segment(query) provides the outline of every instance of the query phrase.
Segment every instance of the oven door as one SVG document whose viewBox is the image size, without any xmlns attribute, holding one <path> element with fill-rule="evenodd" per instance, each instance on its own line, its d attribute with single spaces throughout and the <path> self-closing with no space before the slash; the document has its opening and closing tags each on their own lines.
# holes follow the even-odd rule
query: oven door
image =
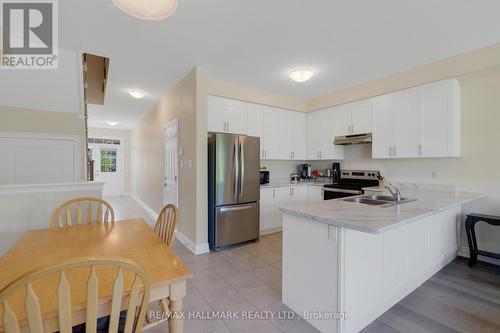
<svg viewBox="0 0 500 333">
<path fill-rule="evenodd" d="M 361 190 L 342 189 L 338 188 L 326 188 L 325 186 L 324 191 L 324 200 L 330 200 L 348 197 L 355 196 L 363 194 L 363 191 Z"/>
</svg>

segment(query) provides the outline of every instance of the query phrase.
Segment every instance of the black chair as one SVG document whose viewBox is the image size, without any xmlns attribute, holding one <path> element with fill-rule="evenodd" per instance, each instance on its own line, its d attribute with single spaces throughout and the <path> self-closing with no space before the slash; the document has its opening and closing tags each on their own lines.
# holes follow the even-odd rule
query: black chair
<svg viewBox="0 0 500 333">
<path fill-rule="evenodd" d="M 500 217 L 494 216 L 485 215 L 477 214 L 468 214 L 465 224 L 466 231 L 469 247 L 470 253 L 470 257 L 468 263 L 469 266 L 472 267 L 477 264 L 477 256 L 480 255 L 497 259 L 500 259 L 500 254 L 484 251 L 478 249 L 477 244 L 475 232 L 475 224 L 478 222 L 484 222 L 496 226 L 500 226 Z"/>
</svg>

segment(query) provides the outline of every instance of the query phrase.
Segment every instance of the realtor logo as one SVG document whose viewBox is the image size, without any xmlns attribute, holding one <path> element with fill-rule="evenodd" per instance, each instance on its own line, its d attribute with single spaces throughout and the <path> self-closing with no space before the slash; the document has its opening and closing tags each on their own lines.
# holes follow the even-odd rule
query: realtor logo
<svg viewBox="0 0 500 333">
<path fill-rule="evenodd" d="M 1 60 L 0 65 L 1 69 L 57 69 L 58 64 L 57 5 L 56 0 L 9 1 L 5 0 L 1 2 L 2 36 Z"/>
</svg>

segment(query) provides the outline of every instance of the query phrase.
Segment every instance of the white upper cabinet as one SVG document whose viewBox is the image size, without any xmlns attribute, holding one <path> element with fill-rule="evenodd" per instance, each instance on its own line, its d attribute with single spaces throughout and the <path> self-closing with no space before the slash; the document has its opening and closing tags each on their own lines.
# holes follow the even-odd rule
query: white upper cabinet
<svg viewBox="0 0 500 333">
<path fill-rule="evenodd" d="M 287 112 L 286 116 L 289 130 L 284 135 L 289 138 L 290 142 L 290 148 L 291 159 L 296 160 L 305 160 L 307 147 L 306 146 L 307 134 L 306 136 L 307 127 L 306 129 L 307 121 L 306 114 L 302 112 Z"/>
<path fill-rule="evenodd" d="M 325 159 L 329 160 L 336 159 L 343 159 L 343 146 L 338 146 L 333 144 L 335 136 L 339 135 L 336 125 L 338 124 L 337 113 L 340 112 L 336 109 L 327 109 L 313 112 L 307 114 L 307 158 L 311 160 L 320 160 Z"/>
<path fill-rule="evenodd" d="M 335 131 L 337 136 L 342 136 L 358 134 L 371 133 L 373 125 L 372 100 L 362 100 L 356 102 L 350 103 L 335 107 L 334 109 L 336 113 L 335 122 Z"/>
<path fill-rule="evenodd" d="M 418 124 L 418 89 L 409 89 L 395 93 L 395 106 L 394 110 L 398 110 L 394 114 L 394 140 L 393 157 L 413 157 L 419 154 L 418 148 L 419 144 L 418 126 L 415 125 Z"/>
<path fill-rule="evenodd" d="M 261 137 L 261 145 L 262 147 L 263 127 L 263 117 L 264 107 L 258 104 L 248 103 L 248 122 L 247 127 L 248 129 L 247 134 L 250 136 Z"/>
<path fill-rule="evenodd" d="M 334 130 L 336 136 L 345 136 L 351 134 L 351 108 L 349 104 L 345 104 L 347 105 L 342 105 L 335 107 L 332 109 L 335 115 L 335 119 L 332 127 Z"/>
<path fill-rule="evenodd" d="M 207 125 L 208 131 L 213 132 L 226 132 L 226 99 L 216 96 L 208 96 L 208 114 Z"/>
<path fill-rule="evenodd" d="M 460 156 L 460 131 L 461 121 L 460 88 L 459 83 L 455 78 L 426 85 L 419 88 L 419 122 L 420 126 L 419 131 L 420 138 L 419 155 L 425 157 Z"/>
<path fill-rule="evenodd" d="M 372 99 L 374 116 L 373 143 L 373 158 L 403 158 L 426 157 L 447 157 L 460 155 L 460 89 L 458 81 L 450 79 L 377 97 Z"/>
<path fill-rule="evenodd" d="M 213 132 L 231 133 L 240 134 L 247 134 L 247 103 L 235 100 L 228 99 L 216 96 L 208 96 L 208 116 L 207 125 L 208 131 Z"/>
<path fill-rule="evenodd" d="M 394 95 L 385 95 L 372 99 L 373 105 L 374 120 L 373 123 L 373 134 L 372 153 L 374 158 L 387 158 L 392 157 L 394 146 Z"/>
<path fill-rule="evenodd" d="M 357 102 L 351 103 L 351 134 L 358 134 L 371 133 L 373 128 L 373 119 L 372 100 L 363 100 Z"/>
<path fill-rule="evenodd" d="M 322 133 L 321 129 L 323 116 L 321 111 L 307 113 L 307 159 L 313 160 L 320 159 L 320 155 L 322 147 Z"/>
</svg>

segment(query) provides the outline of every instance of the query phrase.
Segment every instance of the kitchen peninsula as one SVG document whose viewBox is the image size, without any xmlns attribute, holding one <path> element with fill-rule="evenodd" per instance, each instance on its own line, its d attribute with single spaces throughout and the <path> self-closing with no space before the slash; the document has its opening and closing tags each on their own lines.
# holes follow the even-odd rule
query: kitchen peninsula
<svg viewBox="0 0 500 333">
<path fill-rule="evenodd" d="M 456 257 L 459 243 L 462 205 L 481 198 L 481 194 L 465 192 L 447 191 L 416 190 L 403 192 L 405 197 L 417 200 L 396 205 L 376 206 L 347 201 L 342 199 L 311 203 L 282 206 L 283 218 L 283 303 L 302 316 L 321 332 L 358 332 L 432 276 Z M 345 313 L 347 319 L 337 320 L 317 318 L 323 316 L 335 317 L 339 313 Z"/>
</svg>

